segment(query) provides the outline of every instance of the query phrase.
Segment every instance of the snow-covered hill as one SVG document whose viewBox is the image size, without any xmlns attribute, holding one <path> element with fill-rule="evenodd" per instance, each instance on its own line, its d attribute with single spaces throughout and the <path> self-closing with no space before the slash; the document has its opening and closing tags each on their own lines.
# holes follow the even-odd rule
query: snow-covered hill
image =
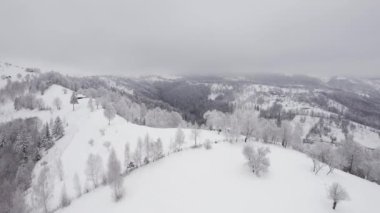
<svg viewBox="0 0 380 213">
<path fill-rule="evenodd" d="M 61 86 L 53 85 L 41 96 L 46 103 L 52 103 L 55 97 L 61 97 L 63 104 L 61 110 L 57 110 L 52 105 L 52 109 L 48 111 L 33 111 L 27 110 L 15 111 L 10 104 L 0 108 L 4 114 L 12 115 L 8 117 L 4 116 L 4 120 L 37 116 L 45 122 L 57 116 L 61 116 L 67 124 L 65 136 L 61 139 L 50 149 L 46 153 L 36 166 L 34 170 L 34 177 L 36 178 L 42 166 L 49 166 L 57 175 L 57 164 L 59 160 L 62 162 L 64 174 L 64 180 L 60 181 L 57 177 L 52 177 L 55 187 L 55 192 L 50 204 L 51 208 L 57 207 L 60 196 L 61 185 L 66 185 L 69 196 L 74 197 L 75 195 L 73 184 L 73 178 L 75 174 L 79 175 L 82 186 L 86 186 L 85 168 L 87 159 L 90 153 L 95 154 L 99 154 L 103 159 L 104 167 L 105 167 L 111 148 L 114 148 L 119 159 L 123 160 L 125 144 L 128 142 L 132 151 L 135 149 L 138 138 L 144 138 L 147 133 L 152 140 L 162 139 L 164 151 L 168 152 L 170 144 L 172 143 L 177 129 L 173 128 L 159 129 L 133 124 L 118 116 L 111 121 L 111 125 L 108 125 L 108 121 L 104 116 L 102 108 L 91 112 L 87 105 L 88 99 L 84 98 L 79 100 L 79 104 L 75 105 L 75 112 L 69 102 L 72 91 L 68 91 L 65 95 Z M 221 140 L 222 136 L 214 132 L 202 130 L 198 141 L 202 143 L 205 139 L 216 140 Z M 190 136 L 190 129 L 184 129 L 186 145 L 188 147 L 194 144 Z M 93 143 L 89 143 L 92 139 Z"/>
<path fill-rule="evenodd" d="M 333 212 L 331 208 L 332 203 L 327 197 L 327 190 L 331 183 L 338 182 L 346 188 L 350 196 L 350 201 L 340 203 L 336 212 L 355 213 L 361 212 L 374 213 L 380 208 L 378 200 L 380 196 L 380 186 L 340 171 L 336 171 L 327 176 L 324 171 L 315 176 L 311 171 L 312 163 L 310 159 L 301 153 L 272 146 L 270 155 L 271 165 L 267 174 L 261 177 L 254 176 L 250 171 L 241 152 L 242 144 L 232 144 L 224 143 L 215 145 L 211 150 L 200 149 L 190 150 L 175 154 L 138 170 L 127 176 L 124 180 L 126 195 L 120 202 L 116 203 L 111 199 L 111 191 L 109 187 L 103 187 L 82 197 L 74 202 L 68 207 L 58 212 L 62 213 L 96 212 L 112 212 L 116 213 L 127 212 L 215 212 L 266 212 L 270 213 L 277 212 L 310 213 Z"/>
</svg>

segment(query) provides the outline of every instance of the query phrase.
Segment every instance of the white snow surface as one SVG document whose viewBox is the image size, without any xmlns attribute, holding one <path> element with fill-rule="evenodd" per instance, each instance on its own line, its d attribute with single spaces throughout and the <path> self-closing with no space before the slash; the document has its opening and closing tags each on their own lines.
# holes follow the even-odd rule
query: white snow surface
<svg viewBox="0 0 380 213">
<path fill-rule="evenodd" d="M 250 171 L 242 154 L 242 144 L 219 143 L 210 150 L 201 149 L 189 150 L 174 154 L 159 161 L 139 169 L 127 176 L 124 180 L 126 193 L 124 198 L 116 204 L 111 197 L 111 191 L 109 187 L 102 187 L 76 200 L 68 207 L 57 212 L 64 213 L 90 212 L 94 213 L 109 212 L 117 213 L 126 212 L 163 212 L 167 213 L 188 212 L 234 212 L 245 213 L 252 212 L 271 213 L 275 212 L 308 213 L 334 212 L 355 213 L 363 212 L 370 213 L 376 213 L 380 207 L 378 200 L 380 193 L 380 186 L 378 185 L 340 171 L 336 171 L 327 176 L 325 170 L 318 175 L 314 175 L 311 171 L 312 163 L 308 157 L 295 151 L 272 146 L 270 155 L 271 165 L 269 172 L 258 178 Z M 335 211 L 331 210 L 332 203 L 327 196 L 328 187 L 334 182 L 338 182 L 345 187 L 350 196 L 350 200 L 339 203 Z M 258 147 L 264 145 L 256 143 Z"/>
</svg>

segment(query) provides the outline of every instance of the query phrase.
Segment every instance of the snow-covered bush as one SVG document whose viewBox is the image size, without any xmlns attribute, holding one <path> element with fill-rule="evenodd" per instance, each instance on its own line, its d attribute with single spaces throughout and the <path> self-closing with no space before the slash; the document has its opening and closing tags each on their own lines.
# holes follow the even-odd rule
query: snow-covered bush
<svg viewBox="0 0 380 213">
<path fill-rule="evenodd" d="M 74 189 L 76 193 L 76 196 L 79 197 L 82 195 L 82 188 L 81 183 L 79 177 L 77 173 L 76 172 L 73 178 Z"/>
<path fill-rule="evenodd" d="M 71 200 L 69 198 L 67 194 L 65 185 L 63 185 L 61 192 L 60 207 L 63 208 L 69 206 L 71 204 Z"/>
<path fill-rule="evenodd" d="M 255 149 L 252 145 L 248 145 L 244 147 L 243 151 L 243 155 L 247 158 L 248 162 L 248 164 L 251 168 L 252 172 L 258 176 L 260 176 L 262 173 L 267 171 L 269 166 L 270 166 L 270 161 L 267 155 L 271 152 L 269 148 L 260 147 Z"/>
<path fill-rule="evenodd" d="M 345 190 L 341 185 L 337 183 L 333 183 L 329 188 L 328 194 L 328 198 L 332 200 L 333 201 L 333 205 L 332 207 L 335 211 L 335 209 L 337 205 L 340 201 L 348 200 L 349 198 L 348 194 Z"/>
<path fill-rule="evenodd" d="M 212 144 L 211 140 L 207 139 L 204 143 L 204 148 L 208 150 L 211 149 L 212 149 Z"/>
</svg>

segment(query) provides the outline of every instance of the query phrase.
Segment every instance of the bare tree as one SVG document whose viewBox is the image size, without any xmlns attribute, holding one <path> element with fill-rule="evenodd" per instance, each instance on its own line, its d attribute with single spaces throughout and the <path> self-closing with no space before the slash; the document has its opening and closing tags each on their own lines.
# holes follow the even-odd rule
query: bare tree
<svg viewBox="0 0 380 213">
<path fill-rule="evenodd" d="M 349 198 L 348 194 L 345 190 L 341 185 L 337 183 L 333 183 L 329 188 L 328 197 L 333 201 L 333 205 L 332 207 L 335 211 L 337 204 L 341 201 L 348 200 Z"/>
<path fill-rule="evenodd" d="M 103 169 L 102 160 L 101 156 L 92 154 L 90 154 L 87 160 L 87 164 L 86 171 L 85 170 L 88 180 L 92 182 L 95 188 L 101 183 L 101 181 L 103 174 Z"/>
<path fill-rule="evenodd" d="M 108 171 L 107 175 L 108 183 L 109 183 L 112 190 L 112 194 L 115 201 L 117 201 L 122 198 L 124 192 L 123 185 L 123 180 L 121 174 L 121 164 L 119 160 L 118 160 L 114 149 L 112 149 L 109 157 L 108 164 Z"/>
<path fill-rule="evenodd" d="M 109 121 L 108 124 L 110 125 L 111 120 L 116 116 L 116 111 L 114 107 L 111 105 L 113 104 L 107 103 L 104 110 L 104 115 L 108 120 Z"/>
<path fill-rule="evenodd" d="M 194 147 L 197 147 L 197 141 L 200 136 L 201 132 L 197 123 L 194 123 L 196 124 L 192 126 L 191 135 L 192 140 L 193 138 L 195 145 L 194 143 Z"/>
<path fill-rule="evenodd" d="M 49 169 L 46 165 L 40 172 L 36 183 L 33 187 L 33 195 L 34 199 L 38 205 L 38 206 L 42 208 L 45 213 L 49 213 L 48 206 L 48 202 L 51 197 L 52 197 L 53 193 L 53 184 L 50 182 L 49 177 Z"/>
<path fill-rule="evenodd" d="M 70 104 L 74 105 L 73 106 L 73 112 L 75 109 L 75 104 L 78 104 L 78 100 L 77 96 L 75 92 L 73 92 L 71 97 L 70 100 Z"/>
<path fill-rule="evenodd" d="M 53 106 L 55 106 L 57 110 L 60 110 L 62 106 L 62 102 L 60 98 L 56 97 L 53 101 Z"/>
</svg>

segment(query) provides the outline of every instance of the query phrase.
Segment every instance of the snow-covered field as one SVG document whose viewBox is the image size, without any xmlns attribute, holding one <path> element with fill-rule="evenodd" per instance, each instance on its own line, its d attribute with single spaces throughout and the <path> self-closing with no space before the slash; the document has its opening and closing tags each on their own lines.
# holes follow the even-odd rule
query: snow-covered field
<svg viewBox="0 0 380 213">
<path fill-rule="evenodd" d="M 219 143 L 210 150 L 201 149 L 189 150 L 174 154 L 159 161 L 137 170 L 124 179 L 126 194 L 120 202 L 116 203 L 111 199 L 111 192 L 109 187 L 102 187 L 86 195 L 75 201 L 68 207 L 59 211 L 60 213 L 99 212 L 163 212 L 167 213 L 176 212 L 269 212 L 315 213 L 328 212 L 334 212 L 331 208 L 332 203 L 327 197 L 327 190 L 331 183 L 338 182 L 346 188 L 351 200 L 339 203 L 336 212 L 355 213 L 363 212 L 374 213 L 379 209 L 380 186 L 351 175 L 338 171 L 327 176 L 323 170 L 317 177 L 311 171 L 312 164 L 310 159 L 301 153 L 272 146 L 270 155 L 271 165 L 267 174 L 257 177 L 249 171 L 242 154 L 242 144 Z"/>
</svg>

